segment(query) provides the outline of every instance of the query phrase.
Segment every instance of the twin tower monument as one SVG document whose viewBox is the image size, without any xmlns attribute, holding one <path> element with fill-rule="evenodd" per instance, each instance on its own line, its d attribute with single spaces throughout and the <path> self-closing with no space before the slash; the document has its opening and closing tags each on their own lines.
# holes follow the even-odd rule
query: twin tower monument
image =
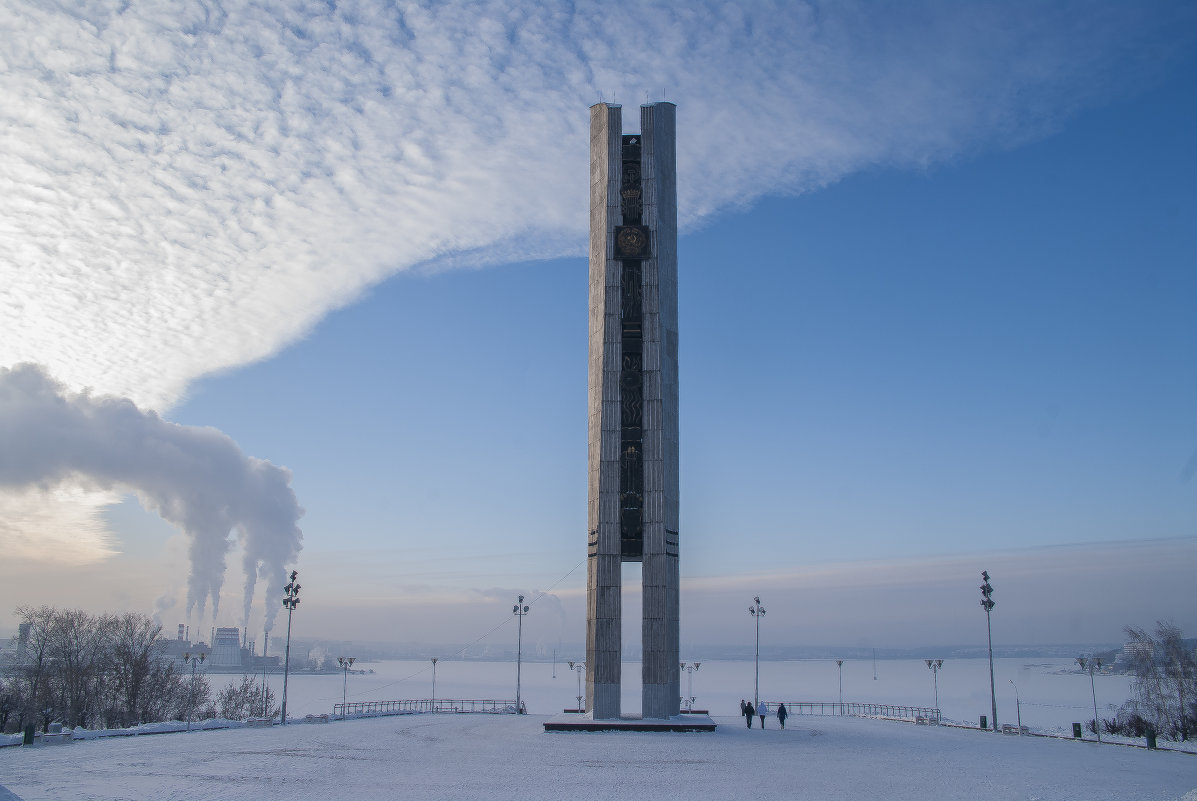
<svg viewBox="0 0 1197 801">
<path fill-rule="evenodd" d="M 622 107 L 602 102 L 590 108 L 590 160 L 587 619 L 586 644 L 586 707 L 595 721 L 621 719 L 621 592 L 622 562 L 642 563 L 642 719 L 671 719 L 680 713 L 679 622 L 679 490 L 677 224 L 675 105 L 662 102 L 640 106 L 640 133 L 623 133 Z"/>
</svg>

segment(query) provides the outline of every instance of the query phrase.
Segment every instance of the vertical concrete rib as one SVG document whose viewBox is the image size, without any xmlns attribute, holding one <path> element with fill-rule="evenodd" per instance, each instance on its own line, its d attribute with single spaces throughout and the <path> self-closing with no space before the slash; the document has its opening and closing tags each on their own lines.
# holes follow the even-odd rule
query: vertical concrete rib
<svg viewBox="0 0 1197 801">
<path fill-rule="evenodd" d="M 675 105 L 664 102 L 641 106 L 643 222 L 652 232 L 652 255 L 644 263 L 645 510 L 643 567 L 642 676 L 642 710 L 644 718 L 664 718 L 680 714 L 678 525 L 679 519 L 678 439 L 678 353 Z"/>
<path fill-rule="evenodd" d="M 591 107 L 590 145 L 591 167 L 590 194 L 588 444 L 588 553 L 586 675 L 587 708 L 596 719 L 620 717 L 621 657 L 621 577 L 619 496 L 620 401 L 619 372 L 622 359 L 620 312 L 620 264 L 613 257 L 612 232 L 620 222 L 619 187 L 621 178 L 622 126 L 621 106 L 601 103 Z"/>
</svg>

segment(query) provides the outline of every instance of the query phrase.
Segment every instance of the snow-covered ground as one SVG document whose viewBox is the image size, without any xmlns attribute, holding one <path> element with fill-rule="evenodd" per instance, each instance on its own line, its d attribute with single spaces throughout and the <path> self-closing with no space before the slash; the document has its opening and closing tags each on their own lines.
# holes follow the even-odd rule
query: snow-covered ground
<svg viewBox="0 0 1197 801">
<path fill-rule="evenodd" d="M 976 799 L 1152 801 L 1197 801 L 1197 755 L 1033 737 L 1013 737 L 973 730 L 854 718 L 792 718 L 790 727 L 747 730 L 741 718 L 716 717 L 720 729 L 710 734 L 624 733 L 545 733 L 542 725 L 547 716 L 435 714 L 239 729 L 79 741 L 65 745 L 0 749 L 0 784 L 21 799 L 222 799 L 420 799 L 426 801 L 469 799 L 728 799 L 749 797 L 815 799 Z"/>
</svg>

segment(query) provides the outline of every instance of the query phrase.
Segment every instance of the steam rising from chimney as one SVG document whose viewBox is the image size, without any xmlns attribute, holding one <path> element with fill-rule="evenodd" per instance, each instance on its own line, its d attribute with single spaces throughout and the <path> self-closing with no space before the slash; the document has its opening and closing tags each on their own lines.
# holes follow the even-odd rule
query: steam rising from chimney
<svg viewBox="0 0 1197 801">
<path fill-rule="evenodd" d="M 303 536 L 296 522 L 303 513 L 290 486 L 290 471 L 244 454 L 232 439 L 216 429 L 173 424 L 123 398 L 70 392 L 37 365 L 23 364 L 0 372 L 0 490 L 52 486 L 70 480 L 81 481 L 100 489 L 120 489 L 135 492 L 143 505 L 180 527 L 191 540 L 187 614 L 197 607 L 201 618 L 210 599 L 215 620 L 226 567 L 226 556 L 236 537 L 244 551 L 246 625 L 258 577 L 265 579 L 268 599 L 282 596 L 287 570 L 296 561 Z M 266 602 L 264 628 L 271 631 L 280 604 Z"/>
</svg>

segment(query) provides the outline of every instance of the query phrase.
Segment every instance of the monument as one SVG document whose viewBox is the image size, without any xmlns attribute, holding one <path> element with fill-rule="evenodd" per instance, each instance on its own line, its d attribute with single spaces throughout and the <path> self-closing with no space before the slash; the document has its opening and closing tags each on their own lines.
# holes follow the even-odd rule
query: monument
<svg viewBox="0 0 1197 801">
<path fill-rule="evenodd" d="M 568 709 L 565 716 L 544 723 L 546 730 L 598 730 L 616 728 L 648 730 L 711 731 L 716 726 L 706 714 L 680 714 L 679 611 L 679 491 L 677 233 L 675 105 L 664 101 L 640 106 L 640 133 L 623 133 L 621 105 L 600 103 L 590 108 L 590 176 L 587 602 L 585 716 Z M 622 563 L 642 563 L 642 715 L 624 716 L 621 709 Z"/>
<path fill-rule="evenodd" d="M 601 103 L 590 108 L 589 399 L 587 646 L 586 703 L 595 720 L 621 717 L 621 583 L 623 562 L 642 562 L 643 598 L 642 643 L 642 718 L 668 718 L 680 714 L 679 621 L 678 354 L 675 105 L 665 102 L 640 106 L 640 133 L 623 133 L 621 106 Z"/>
</svg>

